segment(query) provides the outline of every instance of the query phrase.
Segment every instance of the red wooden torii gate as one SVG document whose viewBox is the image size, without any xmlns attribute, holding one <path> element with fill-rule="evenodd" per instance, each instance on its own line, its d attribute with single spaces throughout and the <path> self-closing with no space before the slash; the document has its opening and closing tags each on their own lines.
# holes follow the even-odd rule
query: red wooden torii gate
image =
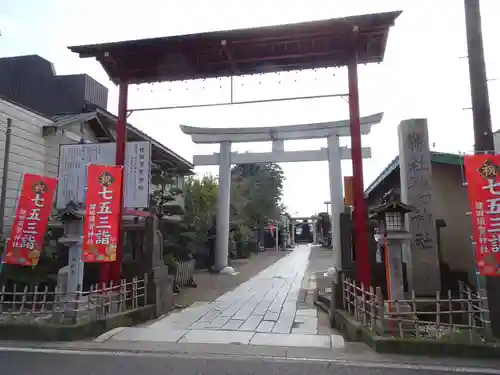
<svg viewBox="0 0 500 375">
<path fill-rule="evenodd" d="M 68 47 L 82 58 L 94 57 L 101 64 L 112 82 L 119 86 L 118 119 L 116 137 L 116 165 L 124 165 L 125 155 L 127 114 L 132 111 L 127 108 L 128 86 L 134 84 L 187 80 L 278 72 L 285 71 L 347 66 L 349 87 L 348 95 L 353 175 L 353 196 L 356 261 L 356 280 L 370 286 L 370 263 L 368 249 L 367 212 L 364 195 L 357 64 L 382 63 L 390 28 L 401 12 L 397 11 L 293 24 L 149 39 Z M 123 224 L 120 231 L 116 262 L 112 264 L 110 273 L 107 265 L 102 267 L 101 281 L 120 280 L 120 267 L 123 250 Z"/>
</svg>

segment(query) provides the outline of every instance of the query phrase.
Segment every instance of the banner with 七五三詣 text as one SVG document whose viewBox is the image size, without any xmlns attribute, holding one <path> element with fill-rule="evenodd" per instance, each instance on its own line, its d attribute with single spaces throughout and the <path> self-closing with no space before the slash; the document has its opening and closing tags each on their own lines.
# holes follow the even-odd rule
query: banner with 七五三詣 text
<svg viewBox="0 0 500 375">
<path fill-rule="evenodd" d="M 43 245 L 46 230 L 52 207 L 55 192 L 57 184 L 56 178 L 47 177 L 31 174 L 24 174 L 14 220 L 2 263 L 9 264 L 14 264 L 26 266 L 34 266 L 38 264 Z"/>
<path fill-rule="evenodd" d="M 119 166 L 89 165 L 87 177 L 87 190 L 85 198 L 85 214 L 83 231 L 82 258 L 83 262 L 111 262 L 116 260 L 117 242 L 119 233 L 120 215 L 120 209 L 122 190 L 123 168 Z"/>
<path fill-rule="evenodd" d="M 469 202 L 471 211 L 472 227 L 475 257 L 479 273 L 484 276 L 500 276 L 500 155 L 496 156 L 492 155 L 470 155 L 464 157 L 465 170 Z"/>
</svg>

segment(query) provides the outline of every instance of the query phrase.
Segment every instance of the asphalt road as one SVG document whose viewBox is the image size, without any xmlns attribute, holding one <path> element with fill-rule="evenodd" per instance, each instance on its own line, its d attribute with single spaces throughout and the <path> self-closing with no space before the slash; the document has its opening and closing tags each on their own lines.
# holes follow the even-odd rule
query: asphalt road
<svg viewBox="0 0 500 375">
<path fill-rule="evenodd" d="M 12 375 L 65 375 L 238 375 L 320 375 L 324 374 L 351 375 L 449 375 L 458 373 L 451 368 L 435 369 L 424 368 L 418 369 L 395 365 L 352 365 L 312 361 L 308 362 L 298 361 L 279 361 L 243 358 L 200 357 L 133 354 L 121 352 L 113 353 L 90 353 L 79 352 L 79 354 L 36 352 L 0 351 L 0 373 Z M 485 374 L 500 373 L 485 370 L 478 372 L 473 371 L 457 371 L 462 373 L 475 374 Z"/>
</svg>

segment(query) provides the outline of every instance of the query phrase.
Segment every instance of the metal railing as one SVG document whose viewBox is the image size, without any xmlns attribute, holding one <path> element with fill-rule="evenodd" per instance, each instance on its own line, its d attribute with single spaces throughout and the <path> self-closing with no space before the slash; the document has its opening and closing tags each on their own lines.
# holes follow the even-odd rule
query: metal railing
<svg viewBox="0 0 500 375">
<path fill-rule="evenodd" d="M 195 269 L 196 259 L 192 259 L 187 261 L 181 261 L 176 264 L 175 283 L 178 287 L 189 285 L 193 282 L 193 277 Z"/>
<path fill-rule="evenodd" d="M 343 307 L 356 321 L 379 335 L 403 338 L 447 340 L 474 342 L 483 342 L 491 339 L 491 325 L 486 295 L 484 289 L 475 294 L 470 287 L 460 284 L 458 295 L 452 295 L 450 289 L 445 295 L 438 291 L 434 297 L 424 298 L 417 298 L 412 290 L 410 298 L 398 300 L 385 300 L 380 287 L 367 287 L 343 276 L 342 280 L 343 300 Z"/>
<path fill-rule="evenodd" d="M 0 289 L 0 324 L 16 323 L 31 324 L 74 324 L 78 322 L 87 322 L 104 319 L 111 316 L 147 305 L 147 293 L 148 277 L 146 273 L 143 278 L 135 277 L 129 281 L 124 279 L 118 284 L 95 284 L 90 286 L 89 290 L 81 291 L 74 293 L 64 293 L 58 288 L 50 290 L 48 286 L 42 287 L 36 285 L 32 287 L 25 286 L 21 288 L 15 285 L 9 287 L 2 285 Z"/>
</svg>

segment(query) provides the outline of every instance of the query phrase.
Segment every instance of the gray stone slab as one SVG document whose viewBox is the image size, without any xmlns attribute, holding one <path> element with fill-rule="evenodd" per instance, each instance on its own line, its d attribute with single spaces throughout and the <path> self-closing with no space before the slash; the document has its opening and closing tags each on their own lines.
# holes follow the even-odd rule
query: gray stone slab
<svg viewBox="0 0 500 375">
<path fill-rule="evenodd" d="M 290 287 L 290 284 L 286 283 L 280 290 L 277 295 L 276 298 L 277 299 L 282 300 L 286 299 L 287 294 L 288 295 Z"/>
<path fill-rule="evenodd" d="M 207 326 L 211 323 L 209 322 L 202 321 L 202 322 L 199 321 L 194 323 L 187 328 L 190 330 L 200 330 L 207 329 Z"/>
<path fill-rule="evenodd" d="M 294 323 L 305 324 L 310 324 L 317 325 L 318 321 L 318 319 L 317 317 L 309 316 L 304 316 L 296 315 L 294 321 Z"/>
<path fill-rule="evenodd" d="M 227 316 L 232 317 L 246 302 L 246 300 L 242 300 L 238 299 L 238 300 L 233 301 L 233 303 L 221 312 L 220 316 Z"/>
<path fill-rule="evenodd" d="M 297 310 L 296 311 L 296 316 L 312 316 L 317 317 L 317 310 L 315 309 L 299 309 Z"/>
<path fill-rule="evenodd" d="M 228 331 L 206 330 L 193 330 L 187 332 L 179 341 L 179 343 L 190 343 L 213 344 L 239 344 L 248 345 L 255 332 Z"/>
<path fill-rule="evenodd" d="M 188 332 L 187 330 L 172 330 L 168 329 L 164 330 L 160 330 L 144 327 L 146 328 L 139 328 L 129 327 L 114 335 L 110 340 L 123 341 L 130 341 L 163 342 L 176 342 Z"/>
<path fill-rule="evenodd" d="M 293 311 L 288 311 L 284 309 L 281 312 L 277 321 L 280 321 L 287 324 L 292 324 L 294 321 L 295 316 L 295 312 Z"/>
<path fill-rule="evenodd" d="M 171 316 L 179 316 L 179 317 L 188 315 L 191 316 L 201 316 L 205 314 L 213 308 L 212 304 L 206 304 L 204 305 L 197 305 L 193 306 L 193 305 L 175 313 L 170 315 Z"/>
<path fill-rule="evenodd" d="M 213 306 L 211 310 L 214 311 L 216 311 L 220 313 L 228 308 L 230 306 L 227 304 L 217 304 Z"/>
<path fill-rule="evenodd" d="M 318 331 L 317 327 L 313 326 L 300 326 L 302 327 L 293 328 L 292 326 L 291 330 L 291 334 L 317 334 L 318 332 Z"/>
<path fill-rule="evenodd" d="M 265 312 L 260 312 L 262 311 L 253 310 L 255 311 L 252 311 L 251 315 L 254 315 L 261 316 L 262 320 L 264 318 Z"/>
<path fill-rule="evenodd" d="M 160 320 L 147 327 L 149 328 L 161 331 L 169 329 L 186 329 L 196 321 L 200 318 L 196 317 L 186 317 L 182 320 L 169 320 L 168 317 Z"/>
<path fill-rule="evenodd" d="M 271 312 L 267 312 L 264 316 L 264 320 L 267 321 L 271 321 L 276 322 L 278 319 L 280 314 L 279 313 Z"/>
<path fill-rule="evenodd" d="M 285 301 L 285 302 L 282 307 L 282 311 L 284 311 L 288 314 L 293 314 L 294 316 L 297 308 L 297 306 L 296 302 L 292 301 Z"/>
<path fill-rule="evenodd" d="M 259 325 L 256 330 L 256 332 L 267 332 L 267 333 L 271 332 L 275 324 L 274 322 L 270 321 L 262 321 Z"/>
<path fill-rule="evenodd" d="M 291 323 L 290 325 L 280 324 L 276 323 L 272 330 L 272 333 L 281 334 L 290 334 L 292 327 Z"/>
<path fill-rule="evenodd" d="M 199 307 L 189 307 L 181 311 L 175 312 L 167 316 L 156 321 L 148 326 L 148 327 L 161 330 L 166 329 L 185 329 L 198 320 L 207 313 L 207 304 Z"/>
<path fill-rule="evenodd" d="M 259 303 L 254 311 L 256 313 L 265 314 L 273 302 L 276 297 L 276 292 L 274 291 L 273 290 L 272 294 L 267 294 Z"/>
<path fill-rule="evenodd" d="M 271 304 L 268 310 L 268 312 L 278 313 L 281 311 L 284 301 L 284 299 L 280 299 L 277 297 Z"/>
<path fill-rule="evenodd" d="M 277 333 L 290 333 L 294 320 L 294 314 L 295 313 L 291 314 L 284 312 L 283 311 L 279 318 L 274 327 L 272 332 Z"/>
<path fill-rule="evenodd" d="M 230 319 L 222 328 L 222 330 L 238 330 L 238 329 L 244 322 L 244 320 L 238 320 Z"/>
<path fill-rule="evenodd" d="M 220 314 L 219 311 L 214 311 L 212 310 L 208 312 L 197 321 L 202 322 L 210 322 L 214 320 Z"/>
<path fill-rule="evenodd" d="M 281 290 L 275 297 L 273 302 L 276 301 L 280 301 L 282 304 L 285 300 L 287 295 L 288 295 L 288 291 L 285 291 Z"/>
<path fill-rule="evenodd" d="M 251 315 L 238 329 L 238 331 L 255 331 L 258 326 L 262 320 L 263 317 L 259 315 Z"/>
<path fill-rule="evenodd" d="M 256 307 L 258 305 L 259 301 L 255 300 L 250 300 L 237 312 L 233 316 L 234 319 L 241 320 L 245 320 L 251 315 L 253 311 Z"/>
<path fill-rule="evenodd" d="M 282 309 L 282 305 L 274 305 L 273 307 L 273 305 L 269 307 L 268 312 L 274 313 L 278 313 L 278 314 L 280 313 Z"/>
<path fill-rule="evenodd" d="M 331 344 L 332 348 L 344 348 L 345 346 L 345 341 L 342 335 L 331 335 Z"/>
<path fill-rule="evenodd" d="M 223 327 L 230 319 L 230 317 L 224 317 L 218 316 L 218 317 L 208 324 L 206 328 L 215 329 L 219 329 Z"/>
<path fill-rule="evenodd" d="M 304 347 L 327 348 L 331 348 L 331 338 L 327 335 L 318 335 L 296 334 L 285 335 L 270 333 L 256 333 L 250 341 L 250 345 L 278 346 L 285 347 Z"/>
</svg>

